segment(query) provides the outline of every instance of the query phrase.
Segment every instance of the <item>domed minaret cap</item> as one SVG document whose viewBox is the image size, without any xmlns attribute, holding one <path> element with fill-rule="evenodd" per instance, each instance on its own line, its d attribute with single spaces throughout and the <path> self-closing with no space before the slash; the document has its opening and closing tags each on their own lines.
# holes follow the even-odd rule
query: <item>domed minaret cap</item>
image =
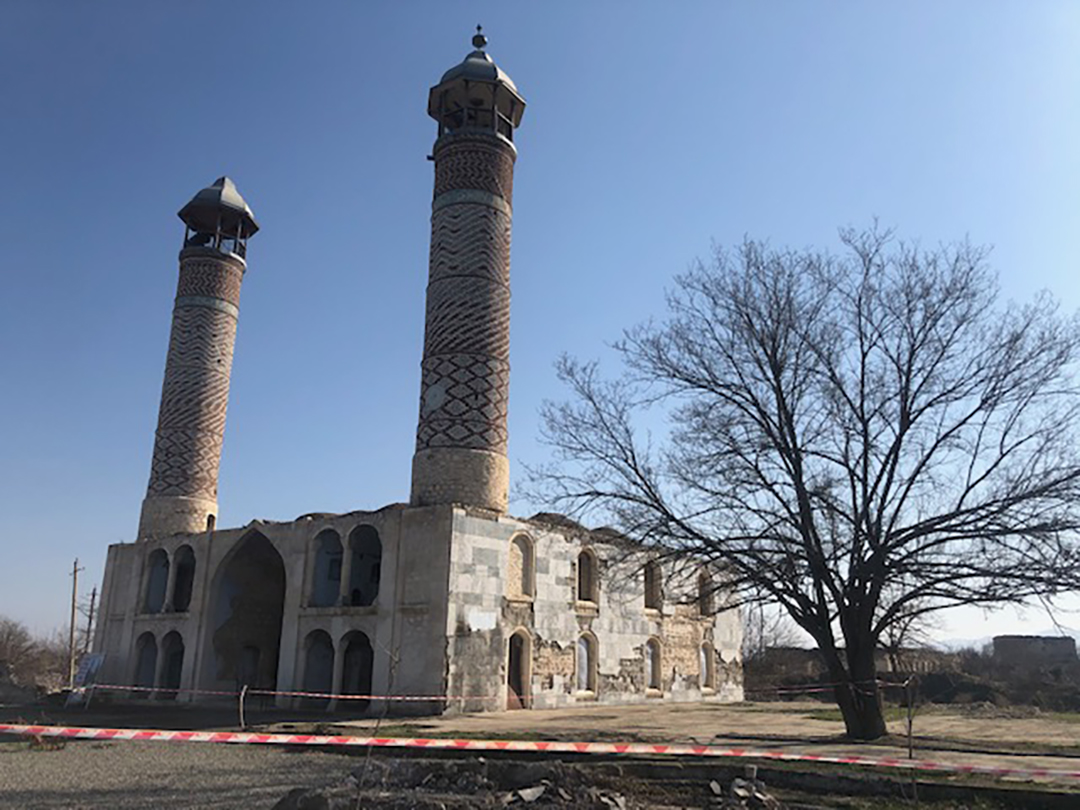
<svg viewBox="0 0 1080 810">
<path fill-rule="evenodd" d="M 494 101 L 501 113 L 509 119 L 515 128 L 520 125 L 526 103 L 511 78 L 501 69 L 483 49 L 487 44 L 487 37 L 482 34 L 482 27 L 478 25 L 476 34 L 472 39 L 474 50 L 466 56 L 462 62 L 444 73 L 438 85 L 432 88 L 429 94 L 428 114 L 437 120 L 440 116 L 440 97 L 444 104 L 457 104 L 460 108 L 489 106 Z"/>
<path fill-rule="evenodd" d="M 250 208 L 238 191 L 232 180 L 227 177 L 220 177 L 214 183 L 198 192 L 177 214 L 192 231 L 203 233 L 213 233 L 220 229 L 223 235 L 244 238 L 249 237 L 258 231 L 259 227 Z"/>
</svg>

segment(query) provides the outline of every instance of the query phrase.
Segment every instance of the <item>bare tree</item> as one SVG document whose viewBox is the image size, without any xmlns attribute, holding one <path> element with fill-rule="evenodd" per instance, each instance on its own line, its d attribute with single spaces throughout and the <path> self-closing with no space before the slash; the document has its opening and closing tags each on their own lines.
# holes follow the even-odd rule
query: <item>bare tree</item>
<svg viewBox="0 0 1080 810">
<path fill-rule="evenodd" d="M 19 686 L 37 688 L 47 691 L 55 691 L 66 681 L 67 638 L 65 630 L 58 630 L 46 637 L 35 637 L 25 625 L 0 614 L 0 664 L 6 669 L 14 683 Z"/>
<path fill-rule="evenodd" d="M 39 646 L 26 626 L 19 622 L 4 616 L 0 616 L 0 662 L 6 669 L 15 683 L 22 686 L 32 685 L 39 656 Z"/>
<path fill-rule="evenodd" d="M 906 609 L 897 613 L 893 621 L 882 629 L 878 642 L 879 648 L 886 654 L 891 672 L 898 673 L 905 671 L 911 652 L 919 648 L 926 649 L 932 647 L 932 631 L 940 626 L 939 618 L 934 611 L 922 610 L 926 606 L 925 601 L 915 601 L 908 604 Z"/>
<path fill-rule="evenodd" d="M 1080 460 L 1074 438 L 1080 391 L 1073 377 L 1080 341 L 1077 319 L 1062 317 L 1047 294 L 1024 306 L 999 305 L 996 281 L 985 265 L 985 250 L 965 244 L 924 250 L 875 229 L 842 232 L 843 254 L 774 250 L 753 240 L 685 273 L 669 295 L 667 320 L 632 328 L 616 346 L 627 369 L 617 381 L 601 377 L 597 366 L 563 358 L 557 369 L 573 394 L 571 401 L 544 406 L 542 436 L 556 448 L 556 463 L 531 472 L 532 493 L 575 515 L 592 512 L 642 543 L 699 560 L 723 562 L 744 599 L 774 602 L 815 640 L 830 673 L 849 736 L 869 740 L 885 734 L 873 656 L 882 635 L 897 623 L 954 605 L 1021 603 L 1037 595 L 1049 598 L 1080 586 Z M 659 438 L 642 431 L 642 424 L 657 425 L 657 410 L 669 420 Z"/>
<path fill-rule="evenodd" d="M 744 613 L 742 648 L 742 658 L 744 662 L 764 659 L 770 649 L 797 647 L 805 645 L 804 639 L 790 618 L 782 611 L 770 610 L 768 606 L 759 602 Z"/>
</svg>

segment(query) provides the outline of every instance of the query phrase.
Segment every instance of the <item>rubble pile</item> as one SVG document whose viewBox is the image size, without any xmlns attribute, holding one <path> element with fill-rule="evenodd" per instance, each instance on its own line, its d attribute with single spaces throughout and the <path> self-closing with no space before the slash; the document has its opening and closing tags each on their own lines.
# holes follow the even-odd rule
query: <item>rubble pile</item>
<svg viewBox="0 0 1080 810">
<path fill-rule="evenodd" d="M 734 778 L 726 792 L 720 783 L 713 781 L 709 784 L 713 796 L 713 806 L 718 810 L 784 810 L 784 805 L 766 791 L 764 783 L 758 779 L 756 766 L 750 765 L 746 768 L 745 778 Z"/>
<path fill-rule="evenodd" d="M 294 789 L 274 805 L 273 810 L 453 810 L 459 808 L 507 808 L 511 810 L 540 810 L 573 808 L 577 810 L 634 810 L 657 807 L 654 802 L 634 797 L 632 784 L 609 784 L 620 781 L 586 767 L 557 761 L 548 763 L 489 761 L 482 758 L 468 761 L 372 758 L 353 770 L 341 783 L 317 789 Z"/>
</svg>

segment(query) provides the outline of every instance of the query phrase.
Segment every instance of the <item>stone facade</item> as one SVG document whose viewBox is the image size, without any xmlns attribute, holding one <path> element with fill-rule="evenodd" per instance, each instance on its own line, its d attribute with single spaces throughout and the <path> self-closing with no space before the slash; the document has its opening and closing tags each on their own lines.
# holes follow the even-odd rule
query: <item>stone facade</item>
<svg viewBox="0 0 1080 810">
<path fill-rule="evenodd" d="M 702 615 L 691 591 L 680 592 L 678 572 L 664 572 L 660 609 L 645 608 L 644 554 L 594 533 L 457 506 L 410 507 L 395 505 L 373 512 L 306 516 L 288 523 L 255 521 L 246 527 L 173 536 L 110 547 L 96 650 L 105 654 L 100 681 L 141 686 L 190 701 L 235 693 L 240 688 L 343 694 L 432 696 L 389 706 L 395 712 L 481 711 L 520 707 L 545 708 L 591 703 L 742 699 L 739 611 Z M 581 555 L 593 560 L 596 580 L 591 599 L 582 599 Z M 649 642 L 659 646 L 659 669 L 652 687 L 646 675 Z M 338 708 L 382 710 L 376 698 Z M 155 596 L 155 576 L 164 569 L 164 599 Z M 288 696 L 278 699 L 283 706 L 297 701 Z"/>
<path fill-rule="evenodd" d="M 730 667 L 740 659 L 741 625 L 737 609 L 703 616 L 695 594 L 674 569 L 666 571 L 667 597 L 656 610 L 646 607 L 644 567 L 649 558 L 644 552 L 604 542 L 603 535 L 563 528 L 549 523 L 492 516 L 476 510 L 455 510 L 450 562 L 450 603 L 447 619 L 448 654 L 448 688 L 453 695 L 498 695 L 500 704 L 512 706 L 509 646 L 512 635 L 521 633 L 527 645 L 525 702 L 535 708 L 551 708 L 583 702 L 624 703 L 656 698 L 742 700 L 741 669 Z M 659 644 L 661 662 L 659 684 L 651 689 L 644 678 L 646 645 L 651 639 Z M 579 640 L 587 638 L 595 656 L 593 683 L 579 681 Z M 579 566 L 583 553 L 595 561 L 595 589 L 585 595 Z M 529 548 L 530 564 L 518 564 L 518 539 Z M 526 588 L 519 585 L 522 576 L 535 578 Z M 465 702 L 466 708 L 484 708 L 480 704 Z"/>
</svg>

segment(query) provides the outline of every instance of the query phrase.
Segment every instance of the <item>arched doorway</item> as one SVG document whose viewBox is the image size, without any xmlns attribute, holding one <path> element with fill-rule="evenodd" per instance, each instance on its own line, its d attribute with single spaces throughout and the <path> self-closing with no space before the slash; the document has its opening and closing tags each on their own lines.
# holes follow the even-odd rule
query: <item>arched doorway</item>
<svg viewBox="0 0 1080 810">
<path fill-rule="evenodd" d="M 163 659 L 163 663 L 157 695 L 158 699 L 174 700 L 181 684 L 184 654 L 184 644 L 179 632 L 171 631 L 162 639 L 161 652 Z"/>
<path fill-rule="evenodd" d="M 576 683 L 578 692 L 593 695 L 597 694 L 598 680 L 598 666 L 597 643 L 596 638 L 590 633 L 586 632 L 580 635 L 577 642 L 576 657 Z"/>
<path fill-rule="evenodd" d="M 662 691 L 662 667 L 661 648 L 659 642 L 655 639 L 650 639 L 646 642 L 645 651 L 645 685 L 647 690 Z"/>
<path fill-rule="evenodd" d="M 531 704 L 531 691 L 529 687 L 531 679 L 531 639 L 525 630 L 519 630 L 512 635 L 509 643 L 507 673 L 507 704 L 506 708 L 511 710 L 529 708 Z"/>
<path fill-rule="evenodd" d="M 212 587 L 213 631 L 208 638 L 209 649 L 204 680 L 206 687 L 220 690 L 239 689 L 246 685 L 251 688 L 272 690 L 276 688 L 279 651 L 286 581 L 284 564 L 279 553 L 265 536 L 256 531 L 249 534 L 234 548 L 217 569 Z"/>
<path fill-rule="evenodd" d="M 341 694 L 368 695 L 372 694 L 373 650 L 369 638 L 361 631 L 350 631 L 342 640 L 344 651 L 341 690 Z M 369 699 L 344 701 L 338 707 L 363 711 L 369 706 Z"/>
<path fill-rule="evenodd" d="M 305 661 L 303 685 L 303 691 L 327 694 L 332 691 L 334 666 L 334 648 L 330 635 L 322 630 L 315 630 L 308 635 L 305 644 Z M 328 704 L 329 698 L 307 698 L 305 702 L 305 708 L 322 708 Z"/>
<path fill-rule="evenodd" d="M 145 690 L 152 690 L 155 685 L 155 678 L 157 662 L 157 642 L 152 632 L 144 632 L 138 639 L 136 643 L 136 664 L 133 678 L 134 686 L 141 687 Z M 150 695 L 150 691 L 137 691 L 134 696 L 144 698 Z"/>
</svg>

